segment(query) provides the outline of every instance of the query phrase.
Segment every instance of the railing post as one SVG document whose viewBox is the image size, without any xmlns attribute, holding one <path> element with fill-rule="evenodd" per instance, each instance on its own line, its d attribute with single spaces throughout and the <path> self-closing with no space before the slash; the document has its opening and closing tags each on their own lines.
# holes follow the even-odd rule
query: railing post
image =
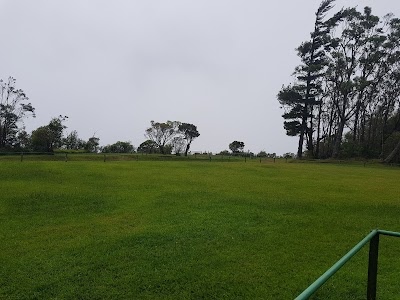
<svg viewBox="0 0 400 300">
<path fill-rule="evenodd" d="M 377 280 L 378 257 L 379 237 L 379 233 L 377 232 L 375 236 L 370 240 L 369 256 L 368 277 L 367 296 L 367 300 L 376 300 Z"/>
</svg>

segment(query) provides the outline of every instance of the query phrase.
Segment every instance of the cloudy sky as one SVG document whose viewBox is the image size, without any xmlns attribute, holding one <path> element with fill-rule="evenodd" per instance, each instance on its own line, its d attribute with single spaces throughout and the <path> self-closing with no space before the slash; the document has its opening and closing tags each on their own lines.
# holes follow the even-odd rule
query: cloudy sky
<svg viewBox="0 0 400 300">
<path fill-rule="evenodd" d="M 282 0 L 278 1 L 256 0 L 107 0 L 0 0 L 0 23 L 1 33 L 0 60 L 0 78 L 5 79 L 13 75 L 17 80 L 17 86 L 25 91 L 36 109 L 37 117 L 24 120 L 28 131 L 48 123 L 51 118 L 61 114 L 69 116 L 67 132 L 77 130 L 81 138 L 87 139 L 94 135 L 98 136 L 102 145 L 113 143 L 119 140 L 130 141 L 136 146 L 145 140 L 144 132 L 152 120 L 158 121 L 175 120 L 196 124 L 201 135 L 192 145 L 192 150 L 217 152 L 226 149 L 233 140 L 244 141 L 246 150 L 282 153 L 296 151 L 297 138 L 286 137 L 276 95 L 283 84 L 289 83 L 294 68 L 299 62 L 294 49 L 303 41 L 309 38 L 319 0 Z M 374 13 L 381 16 L 391 11 L 400 18 L 400 0 L 337 0 L 334 11 L 346 6 L 371 6 Z"/>
</svg>

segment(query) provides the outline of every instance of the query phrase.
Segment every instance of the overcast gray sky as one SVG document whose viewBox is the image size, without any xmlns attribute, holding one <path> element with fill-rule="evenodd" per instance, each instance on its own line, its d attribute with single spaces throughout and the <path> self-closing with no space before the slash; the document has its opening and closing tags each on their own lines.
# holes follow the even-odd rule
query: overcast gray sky
<svg viewBox="0 0 400 300">
<path fill-rule="evenodd" d="M 48 123 L 51 118 L 61 114 L 69 116 L 67 132 L 77 130 L 81 138 L 87 139 L 95 134 L 103 145 L 120 141 L 131 141 L 136 147 L 145 140 L 144 133 L 151 120 L 160 121 L 175 120 L 196 124 L 201 135 L 192 145 L 192 150 L 219 151 L 226 149 L 233 140 L 244 141 L 246 150 L 257 152 L 263 150 L 279 154 L 296 151 L 297 138 L 287 137 L 283 128 L 282 112 L 275 97 L 282 85 L 290 82 L 293 69 L 299 62 L 294 49 L 303 41 L 308 39 L 313 26 L 315 12 L 320 0 L 282 0 L 278 1 L 256 0 L 145 0 L 139 1 L 117 0 L 102 1 L 98 0 L 0 0 L 0 23 L 1 33 L 0 60 L 0 78 L 16 77 L 18 88 L 25 90 L 36 110 L 37 118 L 24 120 L 28 131 Z M 371 6 L 374 13 L 381 16 L 391 11 L 400 18 L 400 0 L 338 0 L 334 9 L 351 6 Z"/>
</svg>

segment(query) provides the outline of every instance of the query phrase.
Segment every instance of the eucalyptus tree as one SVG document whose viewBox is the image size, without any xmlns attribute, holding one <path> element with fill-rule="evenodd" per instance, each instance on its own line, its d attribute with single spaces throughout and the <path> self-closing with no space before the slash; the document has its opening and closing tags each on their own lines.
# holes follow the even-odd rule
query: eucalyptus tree
<svg viewBox="0 0 400 300">
<path fill-rule="evenodd" d="M 0 148 L 9 147 L 13 146 L 18 130 L 18 124 L 23 118 L 28 113 L 35 116 L 35 110 L 25 93 L 22 89 L 16 89 L 16 79 L 10 76 L 7 81 L 0 80 Z"/>
<path fill-rule="evenodd" d="M 381 131 L 382 133 L 382 149 L 381 156 L 384 156 L 384 140 L 396 134 L 400 133 L 400 18 L 394 18 L 393 15 L 388 15 L 388 21 L 389 27 L 387 39 L 385 46 L 388 52 L 386 63 L 389 69 L 385 73 L 384 79 L 382 82 L 381 94 L 382 104 L 381 114 L 382 122 L 381 121 L 382 127 Z M 400 152 L 400 139 L 397 144 L 385 159 L 385 162 L 390 162 Z M 390 126 L 389 121 L 390 119 L 394 125 Z"/>
<path fill-rule="evenodd" d="M 338 157 L 342 141 L 342 137 L 346 126 L 351 126 L 353 129 L 353 141 L 357 138 L 357 129 L 359 124 L 360 116 L 365 113 L 369 101 L 373 100 L 377 89 L 371 88 L 379 82 L 382 72 L 382 66 L 380 62 L 384 56 L 383 46 L 386 39 L 379 17 L 372 15 L 370 8 L 366 6 L 363 13 L 357 11 L 356 8 L 349 8 L 340 12 L 335 15 L 335 24 L 331 28 L 332 39 L 336 42 L 333 50 L 329 52 L 330 64 L 326 74 L 326 78 L 330 87 L 330 99 L 336 112 L 337 124 L 334 143 L 332 153 L 332 157 Z"/>
<path fill-rule="evenodd" d="M 238 141 L 233 141 L 233 142 L 229 144 L 229 148 L 232 152 L 233 154 L 237 154 L 243 151 L 245 145 L 244 142 Z"/>
<path fill-rule="evenodd" d="M 176 135 L 172 140 L 170 144 L 172 147 L 172 149 L 176 155 L 181 155 L 184 151 L 186 147 L 186 142 L 182 135 Z"/>
<path fill-rule="evenodd" d="M 328 53 L 330 64 L 326 73 L 326 82 L 331 114 L 334 118 L 334 144 L 332 150 L 332 157 L 339 157 L 343 134 L 346 128 L 350 130 L 350 140 L 363 156 L 379 156 L 379 146 L 383 144 L 385 136 L 385 123 L 392 112 L 397 98 L 398 83 L 399 57 L 399 31 L 398 20 L 389 15 L 382 19 L 372 14 L 371 8 L 365 7 L 362 13 L 353 8 L 349 8 L 338 13 L 336 25 L 332 27 L 332 37 L 336 42 L 336 47 Z"/>
<path fill-rule="evenodd" d="M 156 122 L 152 120 L 150 125 L 152 126 L 146 129 L 145 137 L 154 142 L 158 147 L 161 153 L 162 154 L 166 154 L 166 147 L 173 139 L 178 133 L 178 128 L 181 123 L 177 121 L 168 121 L 164 123 Z"/>
<path fill-rule="evenodd" d="M 183 135 L 183 139 L 185 140 L 185 156 L 187 156 L 192 142 L 194 139 L 200 136 L 200 134 L 198 131 L 196 126 L 192 124 L 186 123 L 181 123 L 178 128 L 180 133 Z"/>
</svg>

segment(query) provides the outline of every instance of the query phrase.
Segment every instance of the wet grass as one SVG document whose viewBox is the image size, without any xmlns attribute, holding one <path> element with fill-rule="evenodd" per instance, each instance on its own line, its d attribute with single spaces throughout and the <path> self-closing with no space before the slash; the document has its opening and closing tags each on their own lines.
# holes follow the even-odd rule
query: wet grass
<svg viewBox="0 0 400 300">
<path fill-rule="evenodd" d="M 298 294 L 374 228 L 400 231 L 400 195 L 398 185 L 400 178 L 400 168 L 343 164 L 293 163 L 278 163 L 251 161 L 237 163 L 193 161 L 74 161 L 64 162 L 24 161 L 0 161 L 0 174 L 0 299 L 292 299 Z M 364 248 L 316 294 L 315 299 L 365 299 L 368 251 Z M 400 279 L 400 239 L 383 237 L 381 241 L 379 268 L 378 294 L 381 299 L 399 299 L 397 284 Z"/>
</svg>

